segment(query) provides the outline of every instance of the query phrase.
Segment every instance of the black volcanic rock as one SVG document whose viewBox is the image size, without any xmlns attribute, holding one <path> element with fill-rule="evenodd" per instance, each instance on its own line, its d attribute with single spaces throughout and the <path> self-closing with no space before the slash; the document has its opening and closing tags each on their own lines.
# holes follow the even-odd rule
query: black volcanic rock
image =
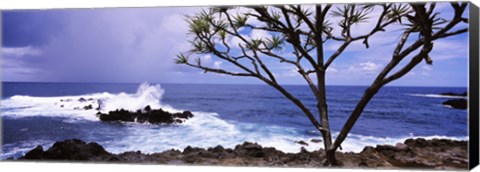
<svg viewBox="0 0 480 172">
<path fill-rule="evenodd" d="M 118 154 L 112 154 L 104 150 L 103 147 L 95 143 L 86 143 L 80 140 L 75 139 L 57 142 L 45 152 L 40 145 L 33 149 L 24 156 L 19 159 L 24 160 L 83 160 L 101 162 L 151 163 L 172 164 L 230 165 L 255 166 L 306 167 L 322 167 L 325 156 L 325 152 L 321 150 L 310 152 L 302 148 L 300 152 L 296 153 L 285 153 L 270 147 L 263 147 L 259 144 L 247 142 L 240 145 L 235 146 L 235 149 L 226 149 L 221 146 L 206 149 L 202 148 L 197 148 L 188 146 L 182 152 L 174 149 L 158 153 L 149 154 L 145 154 L 139 151 L 131 151 Z M 348 168 L 368 167 L 371 168 L 420 168 L 452 170 L 453 169 L 460 169 L 467 170 L 469 161 L 468 158 L 468 142 L 443 139 L 436 139 L 428 140 L 421 138 L 415 139 L 408 139 L 403 143 L 399 143 L 395 146 L 389 145 L 366 146 L 361 153 L 341 152 L 336 152 L 337 161 L 340 162 L 341 167 Z"/>
<path fill-rule="evenodd" d="M 466 99 L 452 99 L 448 100 L 442 103 L 444 105 L 446 105 L 456 109 L 466 109 L 468 108 L 467 101 Z"/>
<path fill-rule="evenodd" d="M 151 110 L 150 106 L 146 106 L 143 111 L 137 110 L 139 111 L 133 112 L 122 109 L 108 112 L 108 114 L 106 114 L 99 112 L 97 114 L 101 121 L 114 122 L 136 122 L 141 123 L 160 124 L 164 124 L 181 123 L 185 120 L 194 116 L 190 111 L 184 111 L 180 113 L 172 113 L 159 109 Z"/>
<path fill-rule="evenodd" d="M 93 107 L 90 103 L 90 105 L 84 106 L 83 109 L 85 110 L 89 110 L 93 109 Z"/>
<path fill-rule="evenodd" d="M 77 100 L 80 102 L 86 102 L 88 100 L 82 97 Z"/>
<path fill-rule="evenodd" d="M 39 145 L 37 146 L 33 149 L 27 153 L 25 154 L 24 159 L 43 159 L 44 151 L 42 146 Z"/>
<path fill-rule="evenodd" d="M 309 144 L 302 140 L 298 140 L 300 141 L 296 141 L 295 143 L 306 146 L 310 145 Z"/>
<path fill-rule="evenodd" d="M 81 161 L 94 160 L 101 160 L 106 159 L 112 156 L 109 152 L 105 151 L 103 147 L 98 144 L 93 142 L 87 144 L 87 143 L 77 139 L 71 139 L 73 140 L 68 140 L 57 142 L 50 148 L 44 152 L 42 147 L 38 146 L 34 149 L 29 152 L 23 157 L 20 159 L 34 159 L 55 160 L 77 160 Z"/>
</svg>

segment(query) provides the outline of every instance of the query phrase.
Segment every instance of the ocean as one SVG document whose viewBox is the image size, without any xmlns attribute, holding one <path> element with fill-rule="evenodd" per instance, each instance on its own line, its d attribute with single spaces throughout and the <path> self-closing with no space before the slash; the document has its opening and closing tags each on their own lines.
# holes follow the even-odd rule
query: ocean
<svg viewBox="0 0 480 172">
<path fill-rule="evenodd" d="M 48 83 L 2 82 L 1 111 L 2 128 L 1 160 L 10 157 L 18 158 L 37 145 L 41 145 L 47 148 L 57 141 L 76 138 L 89 142 L 97 142 L 110 152 L 115 153 L 138 150 L 144 153 L 151 153 L 174 149 L 182 150 L 188 146 L 208 148 L 218 145 L 231 148 L 246 141 L 259 143 L 263 146 L 274 147 L 285 152 L 299 152 L 302 146 L 309 150 L 315 150 L 323 147 L 323 143 L 312 143 L 310 139 L 321 139 L 319 132 L 312 126 L 306 116 L 292 103 L 285 98 L 276 90 L 266 85 L 228 85 L 206 84 L 147 84 L 65 83 Z M 462 87 L 400 87 L 388 86 L 381 89 L 369 104 L 342 146 L 344 152 L 359 152 L 366 146 L 373 146 L 379 144 L 394 144 L 414 137 L 468 140 L 468 110 L 453 109 L 442 105 L 443 101 L 455 97 L 438 95 L 441 93 L 450 92 L 464 93 L 468 88 Z M 153 108 L 161 108 L 171 112 L 187 110 L 192 111 L 194 117 L 181 124 L 167 125 L 160 125 L 129 123 L 114 123 L 102 122 L 95 116 L 97 109 L 86 110 L 82 108 L 92 103 L 95 107 L 99 99 L 102 103 L 102 112 L 123 108 L 134 111 L 149 105 Z M 335 138 L 336 136 L 365 90 L 365 86 L 327 86 L 327 96 L 330 124 Z M 285 87 L 307 105 L 316 115 L 315 99 L 307 86 L 290 85 Z M 308 147 L 295 142 L 301 140 L 308 142 Z M 88 101 L 79 101 L 82 97 Z"/>
</svg>

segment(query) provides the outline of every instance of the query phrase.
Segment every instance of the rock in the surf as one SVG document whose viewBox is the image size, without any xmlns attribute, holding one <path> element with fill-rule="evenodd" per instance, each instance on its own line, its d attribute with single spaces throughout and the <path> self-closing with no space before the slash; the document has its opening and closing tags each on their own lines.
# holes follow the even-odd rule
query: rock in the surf
<svg viewBox="0 0 480 172">
<path fill-rule="evenodd" d="M 101 100 L 97 100 L 97 103 L 98 107 L 94 109 L 98 111 L 102 109 L 103 107 L 103 101 Z"/>
<path fill-rule="evenodd" d="M 194 116 L 190 111 L 185 111 L 176 113 L 172 113 L 165 111 L 162 109 L 154 109 L 152 110 L 150 106 L 144 107 L 144 111 L 139 110 L 135 112 L 130 111 L 122 109 L 108 112 L 107 114 L 99 112 L 97 114 L 101 121 L 116 122 L 136 122 L 141 123 L 160 124 L 164 124 L 181 123 L 185 120 Z"/>
<path fill-rule="evenodd" d="M 89 110 L 93 109 L 93 107 L 90 103 L 90 105 L 84 106 L 83 110 L 84 109 L 85 110 Z"/>
<path fill-rule="evenodd" d="M 447 93 L 442 93 L 439 95 L 450 96 L 459 96 L 466 97 L 467 96 L 467 92 L 459 93 L 449 92 L 445 92 Z"/>
<path fill-rule="evenodd" d="M 456 109 L 466 109 L 468 108 L 467 104 L 467 100 L 465 99 L 451 99 L 449 100 L 448 100 L 442 103 L 444 105 L 449 106 Z"/>
<path fill-rule="evenodd" d="M 86 102 L 88 100 L 82 97 L 77 100 L 80 102 Z"/>
<path fill-rule="evenodd" d="M 300 140 L 298 141 L 295 142 L 295 143 L 306 146 L 308 146 L 308 143 L 304 142 L 306 141 Z"/>
</svg>

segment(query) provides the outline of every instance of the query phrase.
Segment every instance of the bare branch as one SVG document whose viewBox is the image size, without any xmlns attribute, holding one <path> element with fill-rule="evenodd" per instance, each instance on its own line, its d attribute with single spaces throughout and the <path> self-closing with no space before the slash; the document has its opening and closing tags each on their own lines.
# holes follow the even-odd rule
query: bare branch
<svg viewBox="0 0 480 172">
<path fill-rule="evenodd" d="M 312 67 L 316 68 L 317 66 L 317 64 L 311 55 L 301 46 L 301 42 L 299 38 L 298 32 L 296 32 L 292 25 L 290 21 L 289 16 L 286 9 L 284 8 L 282 8 L 282 12 L 284 16 L 288 26 L 288 34 L 289 38 L 287 38 L 287 42 L 290 42 L 294 47 L 296 49 L 302 54 L 302 56 L 306 58 L 312 66 Z"/>
<path fill-rule="evenodd" d="M 241 48 L 242 52 L 243 55 L 240 57 L 244 57 L 249 59 L 254 67 L 254 69 L 257 74 L 257 75 L 261 75 L 259 69 L 255 60 L 256 59 L 254 59 L 248 55 L 245 49 L 242 45 L 239 44 L 238 46 Z M 239 59 L 238 57 L 237 59 Z"/>
<path fill-rule="evenodd" d="M 286 58 L 279 55 L 275 53 L 274 53 L 269 49 L 259 49 L 258 51 L 263 54 L 277 59 L 280 60 L 281 63 L 285 62 L 291 64 L 296 65 L 296 62 L 295 62 L 291 60 L 286 59 Z M 264 46 L 266 46 L 265 44 Z"/>
<path fill-rule="evenodd" d="M 410 71 L 426 57 L 421 55 L 423 54 L 419 54 L 417 55 L 411 59 L 411 61 L 404 67 L 397 72 L 386 78 L 382 81 L 382 85 L 384 85 L 403 76 Z"/>
<path fill-rule="evenodd" d="M 412 29 L 409 29 L 405 31 L 402 36 L 399 42 L 394 50 L 393 57 L 394 58 L 398 57 L 400 52 L 402 49 L 409 36 L 412 31 Z"/>
<path fill-rule="evenodd" d="M 240 73 L 227 71 L 223 69 L 213 68 L 206 67 L 199 64 L 192 64 L 188 62 L 187 62 L 183 64 L 185 64 L 192 67 L 198 68 L 204 70 L 205 74 L 207 72 L 211 72 L 216 73 L 229 75 L 234 76 L 256 76 L 250 73 Z"/>
<path fill-rule="evenodd" d="M 442 34 L 437 36 L 436 39 L 448 37 L 464 33 L 468 32 L 468 28 L 462 28 L 464 29 L 460 29 L 452 32 L 446 32 Z"/>
<path fill-rule="evenodd" d="M 269 82 L 265 82 L 280 91 L 284 96 L 290 100 L 298 107 L 302 110 L 312 124 L 314 126 L 318 129 L 320 130 L 324 129 L 318 122 L 317 120 L 308 108 L 298 99 L 287 91 L 286 89 L 279 85 L 274 83 Z"/>
<path fill-rule="evenodd" d="M 257 53 L 257 51 L 253 51 L 254 55 L 254 57 L 256 60 L 260 65 L 264 72 L 267 73 L 268 77 L 270 78 L 272 82 L 277 83 L 277 82 L 274 76 L 270 70 L 263 62 L 260 58 Z"/>
</svg>

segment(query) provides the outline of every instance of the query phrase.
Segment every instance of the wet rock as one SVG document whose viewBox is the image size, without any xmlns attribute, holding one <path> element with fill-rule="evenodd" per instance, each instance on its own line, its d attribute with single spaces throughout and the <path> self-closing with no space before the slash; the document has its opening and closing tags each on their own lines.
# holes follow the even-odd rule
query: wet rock
<svg viewBox="0 0 480 172">
<path fill-rule="evenodd" d="M 42 146 L 39 145 L 37 146 L 33 149 L 27 153 L 25 154 L 24 158 L 27 159 L 42 159 L 43 157 L 44 151 Z"/>
<path fill-rule="evenodd" d="M 306 146 L 310 145 L 309 144 L 302 140 L 298 140 L 300 141 L 296 141 L 295 143 Z"/>
<path fill-rule="evenodd" d="M 426 139 L 420 138 L 416 138 L 418 139 L 409 139 L 405 140 L 404 144 L 405 144 L 411 147 L 425 147 L 430 145 L 428 145 L 429 143 Z"/>
<path fill-rule="evenodd" d="M 394 146 L 398 149 L 396 150 L 407 150 L 409 148 L 408 145 L 402 143 L 398 143 Z"/>
<path fill-rule="evenodd" d="M 126 110 L 122 109 L 119 110 L 111 111 L 107 114 L 104 114 L 100 112 L 97 113 L 101 121 L 116 122 L 134 122 L 136 117 L 137 116 L 132 115 L 132 113 Z"/>
<path fill-rule="evenodd" d="M 145 112 L 151 112 L 152 109 L 151 109 L 150 105 L 147 105 L 144 109 Z"/>
<path fill-rule="evenodd" d="M 103 101 L 101 100 L 97 100 L 98 107 L 94 109 L 98 111 L 101 110 L 102 106 L 103 108 Z"/>
<path fill-rule="evenodd" d="M 122 109 L 108 112 L 108 114 L 101 113 L 100 111 L 97 115 L 101 121 L 114 122 L 136 122 L 141 123 L 160 124 L 164 124 L 181 123 L 185 120 L 194 116 L 190 111 L 184 111 L 180 113 L 172 113 L 159 109 L 151 110 L 150 106 L 144 107 L 144 112 L 140 111 L 133 112 Z"/>
<path fill-rule="evenodd" d="M 451 99 L 446 101 L 445 101 L 441 104 L 448 106 L 449 106 L 456 109 L 466 109 L 468 108 L 467 104 L 467 100 L 465 99 Z"/>
<path fill-rule="evenodd" d="M 197 154 L 201 152 L 205 151 L 205 149 L 199 148 L 193 148 L 190 146 L 188 146 L 184 149 L 183 154 Z"/>
<path fill-rule="evenodd" d="M 22 159 L 29 159 L 33 160 L 37 159 L 42 160 L 40 159 L 51 160 L 77 160 L 81 161 L 92 160 L 101 160 L 111 156 L 111 154 L 104 150 L 104 148 L 96 143 L 92 142 L 87 144 L 87 143 L 77 139 L 73 139 L 71 140 L 67 140 L 55 143 L 52 147 L 45 151 L 44 152 L 42 146 L 38 146 L 34 149 L 28 152 Z"/>
<path fill-rule="evenodd" d="M 369 146 L 366 146 L 360 154 L 358 165 L 358 166 L 363 167 L 377 168 L 378 167 L 391 167 L 392 165 L 381 156 L 373 147 Z"/>
<path fill-rule="evenodd" d="M 89 110 L 93 109 L 93 107 L 90 103 L 90 105 L 84 106 L 83 110 L 84 109 L 85 110 Z"/>
<path fill-rule="evenodd" d="M 257 143 L 245 142 L 241 145 L 237 145 L 233 151 L 237 156 L 258 157 L 262 157 L 265 155 L 263 151 L 262 150 L 262 146 L 258 145 Z"/>
</svg>

